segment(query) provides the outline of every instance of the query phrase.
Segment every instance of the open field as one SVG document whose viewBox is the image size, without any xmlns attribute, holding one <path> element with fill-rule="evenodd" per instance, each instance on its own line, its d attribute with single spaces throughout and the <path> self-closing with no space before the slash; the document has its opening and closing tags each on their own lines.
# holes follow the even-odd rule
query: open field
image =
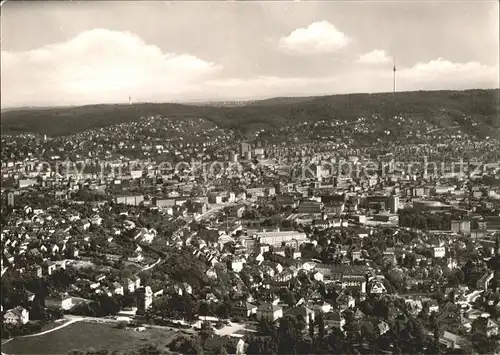
<svg viewBox="0 0 500 355">
<path fill-rule="evenodd" d="M 28 338 L 16 338 L 2 346 L 2 353 L 7 354 L 66 354 L 72 350 L 78 349 L 83 350 L 94 349 L 125 350 L 129 351 L 135 349 L 151 344 L 158 345 L 160 348 L 170 343 L 176 335 L 175 331 L 160 329 L 148 329 L 142 332 L 137 332 L 132 329 L 116 329 L 114 325 L 108 324 L 78 322 L 56 331 L 39 336 Z"/>
</svg>

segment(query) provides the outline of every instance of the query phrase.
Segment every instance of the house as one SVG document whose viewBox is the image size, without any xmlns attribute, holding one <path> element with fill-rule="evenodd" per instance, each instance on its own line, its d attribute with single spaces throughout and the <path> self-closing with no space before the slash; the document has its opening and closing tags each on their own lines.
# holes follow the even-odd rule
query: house
<svg viewBox="0 0 500 355">
<path fill-rule="evenodd" d="M 124 290 L 123 286 L 119 283 L 117 282 L 113 282 L 112 286 L 113 294 L 123 295 L 124 294 Z"/>
<path fill-rule="evenodd" d="M 439 339 L 439 343 L 446 346 L 447 348 L 456 349 L 460 349 L 463 345 L 465 341 L 465 339 L 452 333 L 445 331 L 442 334 Z"/>
<path fill-rule="evenodd" d="M 315 312 L 311 309 L 305 306 L 297 306 L 299 307 L 294 307 L 290 309 L 287 313 L 287 314 L 291 314 L 295 316 L 302 316 L 302 320 L 303 319 L 308 323 L 313 322 L 314 324 L 315 316 Z"/>
<path fill-rule="evenodd" d="M 192 294 L 193 290 L 192 286 L 187 283 L 184 282 L 182 285 L 184 290 L 187 294 Z"/>
<path fill-rule="evenodd" d="M 445 248 L 443 247 L 434 247 L 432 251 L 434 259 L 435 258 L 443 258 L 445 256 L 446 252 Z"/>
<path fill-rule="evenodd" d="M 43 268 L 45 272 L 45 274 L 50 276 L 54 271 L 55 273 L 56 268 L 56 264 L 54 262 L 50 261 L 44 263 Z"/>
<path fill-rule="evenodd" d="M 336 302 L 340 310 L 342 311 L 355 306 L 355 299 L 351 295 L 344 293 L 337 297 Z"/>
<path fill-rule="evenodd" d="M 428 313 L 431 314 L 433 312 L 439 312 L 439 305 L 437 301 L 438 300 L 432 299 L 427 303 L 428 309 Z"/>
<path fill-rule="evenodd" d="M 257 309 L 256 314 L 258 320 L 262 319 L 266 319 L 272 321 L 274 321 L 282 317 L 283 317 L 283 311 L 282 307 L 268 303 L 265 303 L 260 305 Z"/>
<path fill-rule="evenodd" d="M 324 277 L 322 273 L 320 272 L 316 272 L 312 275 L 314 279 L 315 280 L 321 282 L 323 282 Z"/>
<path fill-rule="evenodd" d="M 326 229 L 330 227 L 330 222 L 327 220 L 319 219 L 315 219 L 317 220 L 313 220 L 313 226 L 318 229 L 323 230 L 321 229 Z"/>
<path fill-rule="evenodd" d="M 25 291 L 27 299 L 30 302 L 34 301 L 36 295 L 32 292 L 31 292 L 28 290 Z"/>
<path fill-rule="evenodd" d="M 135 275 L 131 277 L 131 279 L 134 283 L 135 287 L 135 289 L 137 289 L 141 287 L 141 279 L 137 276 Z"/>
<path fill-rule="evenodd" d="M 211 292 L 210 292 L 205 295 L 205 300 L 209 303 L 217 303 L 218 301 L 217 295 L 216 297 L 215 294 Z"/>
<path fill-rule="evenodd" d="M 72 298 L 69 296 L 65 294 L 59 294 L 51 296 L 50 296 L 45 299 L 45 306 L 49 308 L 57 308 L 65 310 L 71 309 L 73 307 Z"/>
<path fill-rule="evenodd" d="M 129 278 L 127 278 L 123 280 L 123 289 L 127 291 L 126 292 L 132 293 L 135 291 L 136 287 L 135 287 L 136 285 L 134 281 Z"/>
<path fill-rule="evenodd" d="M 33 277 L 37 278 L 41 278 L 43 274 L 43 268 L 39 265 L 35 265 L 30 268 L 30 273 L 31 273 Z"/>
<path fill-rule="evenodd" d="M 29 311 L 24 308 L 20 306 L 13 308 L 6 311 L 4 315 L 4 322 L 8 324 L 21 325 L 22 325 L 26 324 L 29 320 Z"/>
<path fill-rule="evenodd" d="M 343 288 L 353 289 L 357 289 L 359 292 L 364 293 L 366 292 L 366 276 L 367 268 L 364 266 L 342 265 L 316 264 L 316 270 L 321 273 L 322 273 L 325 280 L 328 280 L 341 283 Z"/>
<path fill-rule="evenodd" d="M 243 264 L 244 264 L 243 260 L 239 259 L 236 259 L 231 262 L 230 267 L 234 272 L 240 272 L 243 268 Z"/>
<path fill-rule="evenodd" d="M 257 306 L 254 305 L 248 302 L 241 302 L 235 306 L 232 311 L 234 316 L 243 317 L 249 317 L 253 314 L 257 314 Z"/>
<path fill-rule="evenodd" d="M 490 282 L 493 278 L 494 277 L 494 273 L 492 272 L 486 272 L 477 282 L 477 287 L 478 289 L 482 289 L 486 291 Z"/>
<path fill-rule="evenodd" d="M 385 333 L 390 330 L 390 328 L 388 324 L 386 322 L 382 321 L 376 326 L 379 332 L 380 335 L 386 334 Z"/>
<path fill-rule="evenodd" d="M 113 294 L 108 287 L 104 286 L 103 287 L 97 290 L 96 289 L 96 293 L 99 293 L 107 295 L 108 297 L 112 297 L 113 295 Z"/>
<path fill-rule="evenodd" d="M 315 314 L 322 313 L 326 313 L 330 312 L 332 308 L 331 304 L 330 304 L 326 302 L 319 303 L 315 303 L 309 302 L 308 304 L 310 308 L 314 310 Z"/>
<path fill-rule="evenodd" d="M 157 289 L 159 290 L 154 291 L 156 290 L 153 290 L 153 297 L 159 297 L 163 295 L 164 293 L 164 289 Z"/>
<path fill-rule="evenodd" d="M 410 299 L 405 299 L 405 304 L 406 308 L 409 312 L 415 316 L 419 314 L 422 310 L 423 308 L 422 303 L 420 300 L 416 300 L 409 298 Z"/>
<path fill-rule="evenodd" d="M 371 294 L 381 294 L 386 292 L 386 289 L 382 282 L 378 281 L 375 281 L 371 284 L 370 291 Z"/>
<path fill-rule="evenodd" d="M 231 208 L 230 212 L 230 216 L 236 218 L 242 218 L 243 214 L 245 210 L 245 206 L 236 206 L 232 208 Z"/>
<path fill-rule="evenodd" d="M 362 259 L 362 255 L 361 251 L 357 250 L 352 252 L 352 258 L 353 262 L 355 260 L 360 260 Z"/>
<path fill-rule="evenodd" d="M 345 319 L 343 316 L 341 312 L 336 310 L 332 312 L 325 314 L 324 319 L 325 324 L 343 331 L 343 327 L 345 324 Z"/>
</svg>

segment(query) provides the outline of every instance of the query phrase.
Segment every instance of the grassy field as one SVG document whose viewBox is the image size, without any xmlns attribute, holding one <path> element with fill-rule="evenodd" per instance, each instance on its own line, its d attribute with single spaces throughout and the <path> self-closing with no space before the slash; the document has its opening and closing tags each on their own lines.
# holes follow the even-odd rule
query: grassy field
<svg viewBox="0 0 500 355">
<path fill-rule="evenodd" d="M 137 332 L 132 329 L 117 329 L 112 324 L 89 323 L 79 322 L 61 329 L 38 337 L 24 338 L 17 338 L 2 346 L 2 353 L 7 354 L 68 354 L 71 350 L 108 349 L 111 351 L 116 350 L 128 350 L 137 349 L 145 346 L 149 344 L 153 344 L 157 345 L 161 348 L 171 342 L 176 335 L 174 331 L 155 329 L 149 329 L 143 332 Z"/>
</svg>

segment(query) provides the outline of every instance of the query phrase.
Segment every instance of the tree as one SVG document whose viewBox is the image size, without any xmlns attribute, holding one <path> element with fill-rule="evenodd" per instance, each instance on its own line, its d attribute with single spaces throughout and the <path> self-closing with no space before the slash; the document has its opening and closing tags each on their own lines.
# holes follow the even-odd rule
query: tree
<svg viewBox="0 0 500 355">
<path fill-rule="evenodd" d="M 228 306 L 224 303 L 222 303 L 218 305 L 216 309 L 216 313 L 217 317 L 224 319 L 227 319 L 229 316 L 229 310 Z"/>
<path fill-rule="evenodd" d="M 287 288 L 288 289 L 283 289 L 282 295 L 282 299 L 288 306 L 293 307 L 295 306 L 297 302 L 295 297 L 293 293 Z"/>
<path fill-rule="evenodd" d="M 278 331 L 279 344 L 278 349 L 279 353 L 283 353 L 285 354 L 289 353 L 293 353 L 295 349 L 295 345 L 297 337 L 296 330 L 295 321 L 295 317 L 290 316 L 286 316 L 281 318 L 280 317 Z"/>
<path fill-rule="evenodd" d="M 214 331 L 211 324 L 209 322 L 205 321 L 201 324 L 201 328 L 199 332 L 200 336 L 204 343 L 209 337 L 213 336 L 214 332 Z"/>
<path fill-rule="evenodd" d="M 203 354 L 203 349 L 200 343 L 198 338 L 186 337 L 181 335 L 172 341 L 169 346 L 170 350 L 184 354 Z"/>
<path fill-rule="evenodd" d="M 323 317 L 322 313 L 319 313 L 316 323 L 318 326 L 318 336 L 320 340 L 324 339 L 325 333 L 325 326 Z"/>
<path fill-rule="evenodd" d="M 248 355 L 261 354 L 262 354 L 263 346 L 261 337 L 253 337 L 253 336 L 248 339 L 248 346 L 246 352 Z"/>
<path fill-rule="evenodd" d="M 295 328 L 297 336 L 300 337 L 302 334 L 306 326 L 306 322 L 304 318 L 300 313 L 299 315 L 297 315 L 295 324 Z"/>
<path fill-rule="evenodd" d="M 223 345 L 220 345 L 219 349 L 216 352 L 217 355 L 227 355 L 228 353 L 226 349 Z"/>
<path fill-rule="evenodd" d="M 313 353 L 313 344 L 311 339 L 307 338 L 303 339 L 300 339 L 297 344 L 297 353 L 300 354 L 309 354 Z"/>
<path fill-rule="evenodd" d="M 119 322 L 118 322 L 116 326 L 116 328 L 121 329 L 125 329 L 127 327 L 127 323 L 123 321 Z"/>
<path fill-rule="evenodd" d="M 261 318 L 258 323 L 257 328 L 258 332 L 263 335 L 269 335 L 273 334 L 274 330 L 274 325 L 271 323 L 265 318 Z"/>
<path fill-rule="evenodd" d="M 35 299 L 31 306 L 30 313 L 30 318 L 34 320 L 47 320 L 48 316 L 46 311 L 41 302 L 39 299 Z"/>
<path fill-rule="evenodd" d="M 151 344 L 149 344 L 145 346 L 140 348 L 138 351 L 139 355 L 159 355 L 163 354 L 161 350 L 159 349 L 157 345 Z"/>
<path fill-rule="evenodd" d="M 201 302 L 199 305 L 199 309 L 198 311 L 199 315 L 204 317 L 206 318 L 209 314 L 210 307 L 209 306 L 207 302 Z"/>
</svg>

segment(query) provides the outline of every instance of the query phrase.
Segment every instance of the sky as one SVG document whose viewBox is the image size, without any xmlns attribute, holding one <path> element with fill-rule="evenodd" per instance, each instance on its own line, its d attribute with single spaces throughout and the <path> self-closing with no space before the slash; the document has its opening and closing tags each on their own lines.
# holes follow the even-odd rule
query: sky
<svg viewBox="0 0 500 355">
<path fill-rule="evenodd" d="M 103 103 L 126 103 L 131 95 L 133 102 L 144 102 L 244 100 L 283 96 L 304 96 L 355 93 L 389 92 L 393 90 L 393 62 L 395 57 L 398 91 L 483 88 L 499 88 L 499 2 L 482 0 L 466 1 L 403 0 L 393 1 L 301 1 L 193 1 L 189 2 L 165 1 L 148 2 L 106 1 L 3 2 L 1 12 L 1 108 L 33 106 L 58 106 Z"/>
</svg>

